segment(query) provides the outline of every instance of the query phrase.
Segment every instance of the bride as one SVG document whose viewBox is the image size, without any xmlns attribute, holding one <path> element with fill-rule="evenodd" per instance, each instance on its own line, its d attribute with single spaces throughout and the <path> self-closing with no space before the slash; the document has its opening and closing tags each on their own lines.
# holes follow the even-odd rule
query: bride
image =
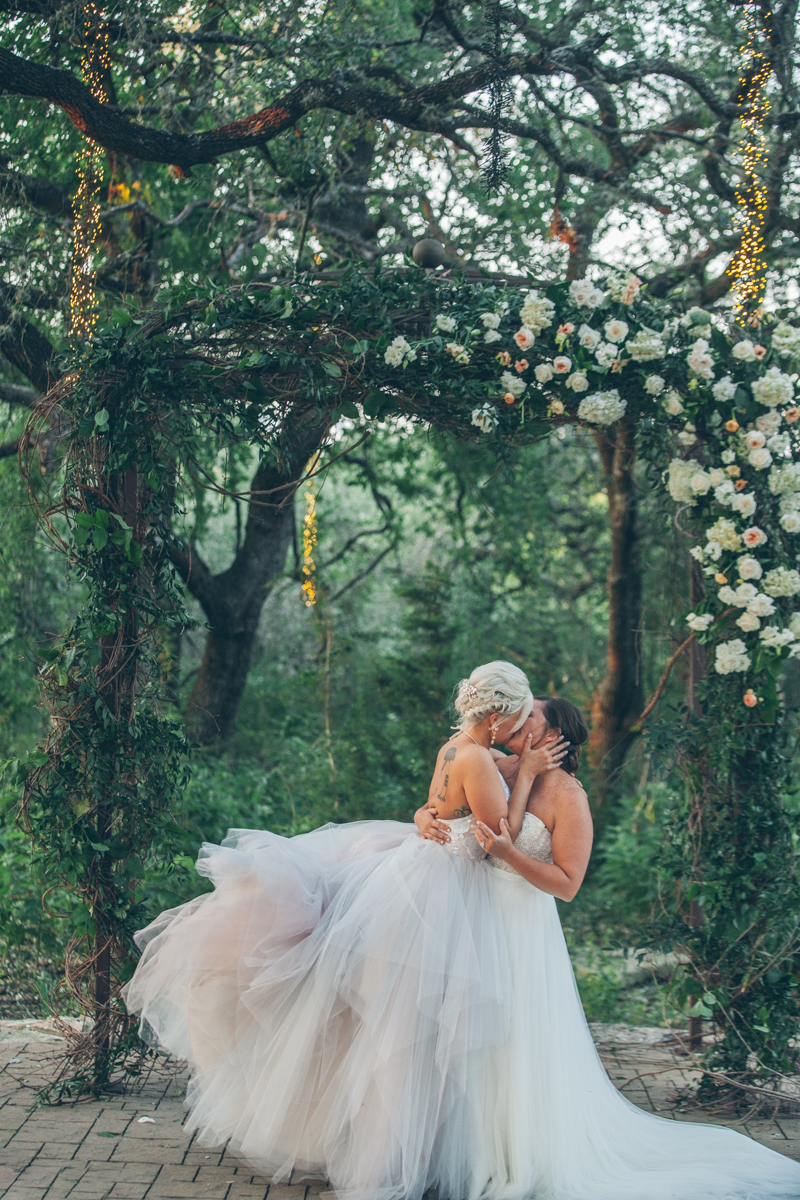
<svg viewBox="0 0 800 1200">
<path fill-rule="evenodd" d="M 547 729 L 547 702 L 535 706 L 524 674 L 502 661 L 479 668 L 458 688 L 459 733 L 440 750 L 429 796 L 439 814 L 440 845 L 400 822 L 357 822 L 287 839 L 259 831 L 232 830 L 222 846 L 203 846 L 197 869 L 212 879 L 216 891 L 163 914 L 137 937 L 144 953 L 125 995 L 130 1011 L 140 1013 L 143 1035 L 190 1064 L 189 1125 L 208 1146 L 225 1141 L 271 1180 L 287 1179 L 293 1171 L 329 1178 L 341 1200 L 418 1200 L 430 1188 L 443 1200 L 795 1200 L 800 1194 L 800 1166 L 738 1134 L 718 1128 L 659 1120 L 633 1107 L 616 1092 L 599 1063 L 581 1010 L 553 899 L 579 884 L 588 852 L 562 837 L 581 806 L 561 803 L 556 767 L 565 751 L 557 729 Z M 519 751 L 518 773 L 510 794 L 492 758 L 495 742 Z"/>
</svg>

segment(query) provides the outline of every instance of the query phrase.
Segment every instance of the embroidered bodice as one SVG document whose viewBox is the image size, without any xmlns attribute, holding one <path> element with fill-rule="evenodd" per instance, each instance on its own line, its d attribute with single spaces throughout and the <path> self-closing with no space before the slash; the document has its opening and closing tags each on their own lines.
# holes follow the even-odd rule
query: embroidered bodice
<svg viewBox="0 0 800 1200">
<path fill-rule="evenodd" d="M 540 861 L 552 863 L 552 841 L 550 832 L 540 818 L 526 811 L 523 817 L 522 827 L 514 843 L 515 847 L 523 853 Z M 450 842 L 444 845 L 445 850 L 459 857 L 478 859 L 487 857 L 473 834 L 474 818 L 470 816 L 441 821 L 450 827 Z M 502 860 L 492 857 L 491 865 L 496 868 L 517 875 L 516 871 Z M 510 797 L 510 790 L 505 780 L 498 770 L 507 801 Z"/>
</svg>

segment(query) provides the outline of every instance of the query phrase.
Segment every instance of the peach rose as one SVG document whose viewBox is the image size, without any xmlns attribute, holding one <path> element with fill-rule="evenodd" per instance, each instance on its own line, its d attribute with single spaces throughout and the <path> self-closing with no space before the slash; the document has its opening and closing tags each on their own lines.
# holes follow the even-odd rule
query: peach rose
<svg viewBox="0 0 800 1200">
<path fill-rule="evenodd" d="M 760 345 L 761 344 L 756 344 L 753 348 L 753 354 L 756 359 L 763 359 L 766 354 L 766 348 Z"/>
<path fill-rule="evenodd" d="M 800 415 L 800 408 L 793 406 L 784 411 L 784 418 L 787 423 L 796 423 Z"/>
<path fill-rule="evenodd" d="M 746 706 L 750 708 L 755 707 L 757 703 L 757 697 L 752 689 L 748 689 L 744 694 L 743 701 Z"/>
<path fill-rule="evenodd" d="M 515 402 L 515 398 L 512 393 L 508 392 L 504 394 L 503 400 L 508 404 L 512 404 Z"/>
<path fill-rule="evenodd" d="M 521 374 L 528 369 L 529 364 L 527 359 L 521 358 L 523 359 L 516 360 L 514 364 L 516 371 Z"/>
<path fill-rule="evenodd" d="M 724 427 L 726 431 L 730 433 L 734 433 L 738 431 L 739 427 L 739 423 L 734 419 L 732 419 L 726 422 Z"/>
<path fill-rule="evenodd" d="M 511 357 L 510 352 L 504 351 L 496 354 L 496 360 L 502 365 L 507 367 L 511 365 Z"/>
<path fill-rule="evenodd" d="M 747 486 L 747 481 L 740 478 L 736 480 L 734 485 L 737 491 L 743 491 Z"/>
</svg>

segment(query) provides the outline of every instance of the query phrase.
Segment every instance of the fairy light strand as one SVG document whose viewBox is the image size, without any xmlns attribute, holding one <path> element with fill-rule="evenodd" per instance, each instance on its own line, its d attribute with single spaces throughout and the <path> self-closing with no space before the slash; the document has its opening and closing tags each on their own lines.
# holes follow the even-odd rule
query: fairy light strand
<svg viewBox="0 0 800 1200">
<path fill-rule="evenodd" d="M 96 246 L 100 236 L 100 194 L 103 172 L 103 148 L 85 134 L 77 160 L 78 188 L 73 200 L 73 238 L 70 292 L 70 324 L 73 341 L 90 340 L 98 320 L 94 262 Z M 83 6 L 83 40 L 82 75 L 94 98 L 101 103 L 109 102 L 102 79 L 110 67 L 108 31 L 100 10 L 93 2 Z"/>
<path fill-rule="evenodd" d="M 740 94 L 747 107 L 741 118 L 743 129 L 740 153 L 744 179 L 737 191 L 738 209 L 735 218 L 735 228 L 741 231 L 741 241 L 726 271 L 733 278 L 734 309 L 739 319 L 743 320 L 760 306 L 766 286 L 766 269 L 764 228 L 768 209 L 768 190 L 764 181 L 769 161 L 768 143 L 764 131 L 765 121 L 771 106 L 765 90 L 772 72 L 771 63 L 761 48 L 761 37 L 769 31 L 770 12 L 763 13 L 759 22 L 754 5 L 749 5 L 745 17 L 746 42 L 741 48 Z"/>
<path fill-rule="evenodd" d="M 306 510 L 303 525 L 303 556 L 302 573 L 303 577 L 302 594 L 306 606 L 315 606 L 317 601 L 316 568 L 314 556 L 317 543 L 316 491 L 310 482 L 305 492 Z"/>
</svg>

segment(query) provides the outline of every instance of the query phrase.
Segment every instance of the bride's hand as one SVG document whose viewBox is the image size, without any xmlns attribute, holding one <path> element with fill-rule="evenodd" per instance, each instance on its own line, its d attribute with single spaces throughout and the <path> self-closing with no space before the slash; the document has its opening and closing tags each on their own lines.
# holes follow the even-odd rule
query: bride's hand
<svg viewBox="0 0 800 1200">
<path fill-rule="evenodd" d="M 414 816 L 414 821 L 422 838 L 436 842 L 440 844 L 444 844 L 450 841 L 450 831 L 449 826 L 437 820 L 437 810 L 426 805 L 417 810 Z"/>
<path fill-rule="evenodd" d="M 473 833 L 482 849 L 492 856 L 506 860 L 514 848 L 506 818 L 500 818 L 500 834 L 495 834 L 487 825 L 476 819 L 473 828 Z"/>
<path fill-rule="evenodd" d="M 547 737 L 543 743 L 535 748 L 531 747 L 531 733 L 527 736 L 525 745 L 520 756 L 519 770 L 529 777 L 534 777 L 555 769 L 561 766 L 562 761 L 568 752 L 570 743 L 566 741 L 561 733 L 554 733 Z"/>
</svg>

